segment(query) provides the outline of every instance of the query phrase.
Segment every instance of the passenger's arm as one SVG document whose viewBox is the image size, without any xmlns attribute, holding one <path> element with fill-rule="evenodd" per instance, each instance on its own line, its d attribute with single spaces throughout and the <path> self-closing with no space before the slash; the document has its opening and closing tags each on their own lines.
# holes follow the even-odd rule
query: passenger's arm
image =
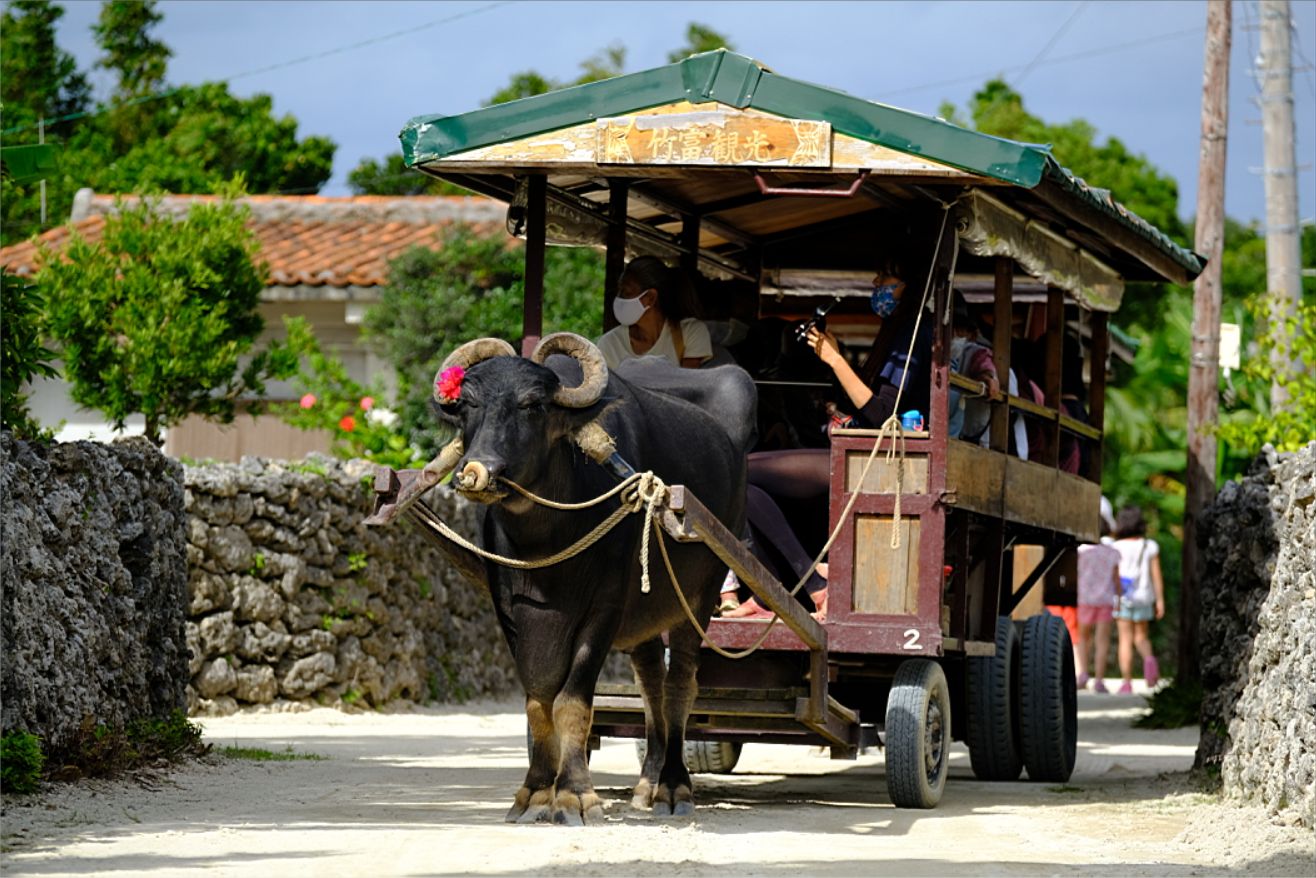
<svg viewBox="0 0 1316 878">
<path fill-rule="evenodd" d="M 869 404 L 874 395 L 872 390 L 855 371 L 840 352 L 838 343 L 832 333 L 820 332 L 815 328 L 809 331 L 807 341 L 822 361 L 833 370 L 840 384 L 856 409 L 862 409 Z"/>
<path fill-rule="evenodd" d="M 1150 566 L 1155 593 L 1155 609 L 1156 619 L 1159 620 L 1163 618 L 1165 614 L 1165 605 L 1164 590 L 1161 567 L 1159 560 L 1159 553 L 1150 559 Z"/>
</svg>

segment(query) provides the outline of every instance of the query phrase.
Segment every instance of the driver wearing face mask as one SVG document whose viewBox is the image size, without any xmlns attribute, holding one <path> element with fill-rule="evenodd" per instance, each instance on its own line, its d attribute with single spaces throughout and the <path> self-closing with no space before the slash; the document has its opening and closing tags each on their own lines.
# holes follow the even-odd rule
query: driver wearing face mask
<svg viewBox="0 0 1316 878">
<path fill-rule="evenodd" d="M 597 343 L 609 367 L 614 369 L 624 360 L 644 356 L 657 356 L 684 367 L 697 368 L 713 355 L 710 335 L 704 323 L 685 314 L 684 301 L 689 297 L 685 279 L 680 269 L 669 267 L 654 256 L 640 256 L 628 265 L 619 282 L 618 295 L 613 302 L 613 314 L 620 325 L 605 333 Z"/>
</svg>

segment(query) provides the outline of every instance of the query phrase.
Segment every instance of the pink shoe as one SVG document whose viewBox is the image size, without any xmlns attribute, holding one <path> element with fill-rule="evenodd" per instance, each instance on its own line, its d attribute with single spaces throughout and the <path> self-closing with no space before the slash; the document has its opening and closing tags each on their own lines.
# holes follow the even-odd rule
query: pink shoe
<svg viewBox="0 0 1316 878">
<path fill-rule="evenodd" d="M 1105 694 L 1109 694 L 1109 691 L 1102 678 L 1098 677 L 1093 680 L 1092 689 L 1093 693 Z"/>
<path fill-rule="evenodd" d="M 1086 689 L 1090 679 L 1088 674 L 1085 672 L 1078 675 L 1076 683 L 1077 689 L 1081 690 Z"/>
<path fill-rule="evenodd" d="M 1132 694 L 1133 690 L 1131 680 L 1125 679 L 1116 694 Z"/>
<path fill-rule="evenodd" d="M 1154 688 L 1159 681 L 1159 667 L 1158 662 L 1155 656 L 1148 656 L 1143 661 L 1143 667 L 1145 683 L 1149 689 Z"/>
</svg>

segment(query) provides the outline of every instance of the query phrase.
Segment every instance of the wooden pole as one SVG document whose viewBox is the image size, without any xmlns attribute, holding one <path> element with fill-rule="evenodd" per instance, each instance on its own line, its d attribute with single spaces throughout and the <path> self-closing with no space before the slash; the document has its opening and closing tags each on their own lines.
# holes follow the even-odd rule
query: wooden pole
<svg viewBox="0 0 1316 878">
<path fill-rule="evenodd" d="M 1226 141 L 1228 117 L 1228 77 L 1231 36 L 1231 8 L 1229 0 L 1213 0 L 1208 4 L 1201 128 L 1201 147 L 1195 239 L 1195 249 L 1209 260 L 1195 283 L 1188 399 L 1188 451 L 1179 629 L 1178 670 L 1176 682 L 1200 680 L 1200 572 L 1197 545 L 1199 522 L 1204 510 L 1214 500 L 1217 449 L 1214 432 L 1218 408 L 1219 334 L 1221 302 L 1221 256 L 1223 248 Z"/>
<path fill-rule="evenodd" d="M 1269 353 L 1276 378 L 1271 389 L 1271 409 L 1285 408 L 1289 401 L 1289 394 L 1278 377 L 1291 375 L 1297 365 L 1293 361 L 1285 321 L 1294 315 L 1301 297 L 1301 260 L 1299 236 L 1291 55 L 1291 20 L 1289 0 L 1263 0 L 1260 4 L 1260 65 L 1266 214 L 1266 253 L 1269 326 L 1275 343 Z"/>
<path fill-rule="evenodd" d="M 527 211 L 522 356 L 529 356 L 542 336 L 543 326 L 544 267 L 546 239 L 546 175 L 534 174 L 529 177 Z"/>
<path fill-rule="evenodd" d="M 609 223 L 607 231 L 605 273 L 605 292 L 602 328 L 606 331 L 618 325 L 612 305 L 619 292 L 619 281 L 624 271 L 629 192 L 630 182 L 623 178 L 611 178 L 609 182 Z"/>
<path fill-rule="evenodd" d="M 995 258 L 993 357 L 1002 392 L 1008 396 L 1011 353 L 1012 292 L 1014 266 L 1011 257 L 999 256 Z M 992 450 L 1004 453 L 1008 452 L 1010 431 L 1010 412 L 1007 404 L 997 404 L 992 407 L 990 427 L 990 446 Z"/>
</svg>

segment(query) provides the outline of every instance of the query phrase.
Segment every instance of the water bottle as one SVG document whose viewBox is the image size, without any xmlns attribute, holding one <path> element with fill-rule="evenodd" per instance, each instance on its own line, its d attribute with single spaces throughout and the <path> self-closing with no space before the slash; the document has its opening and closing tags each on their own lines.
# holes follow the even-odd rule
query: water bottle
<svg viewBox="0 0 1316 878">
<path fill-rule="evenodd" d="M 901 415 L 901 426 L 904 431 L 913 432 L 918 432 L 923 430 L 924 425 L 923 416 L 919 410 L 909 410 Z"/>
</svg>

